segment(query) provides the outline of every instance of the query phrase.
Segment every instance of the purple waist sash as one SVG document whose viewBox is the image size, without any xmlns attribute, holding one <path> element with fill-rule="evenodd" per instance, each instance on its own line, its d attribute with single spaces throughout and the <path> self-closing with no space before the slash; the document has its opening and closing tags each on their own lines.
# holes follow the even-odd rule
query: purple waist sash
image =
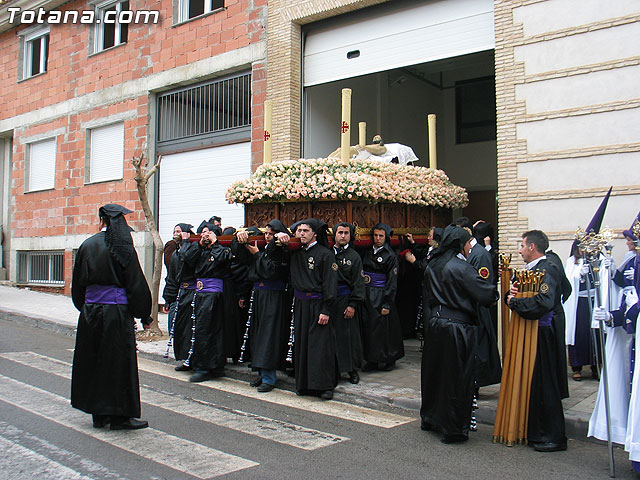
<svg viewBox="0 0 640 480">
<path fill-rule="evenodd" d="M 125 288 L 117 287 L 113 285 L 94 285 L 88 285 L 85 292 L 85 303 L 92 304 L 128 304 L 128 300 Z"/>
<path fill-rule="evenodd" d="M 264 281 L 255 282 L 253 286 L 254 290 L 263 290 L 280 291 L 285 290 L 286 286 L 286 282 L 279 280 L 262 280 Z"/>
<path fill-rule="evenodd" d="M 371 287 L 380 288 L 384 288 L 386 285 L 387 276 L 384 274 L 364 271 L 363 273 L 364 281 L 365 285 Z"/>
<path fill-rule="evenodd" d="M 197 292 L 206 293 L 218 293 L 223 292 L 223 278 L 198 278 L 196 282 L 196 288 Z"/>
<path fill-rule="evenodd" d="M 307 292 L 301 291 L 296 289 L 295 291 L 294 289 L 294 294 L 295 298 L 302 300 L 308 300 L 323 299 L 323 297 L 322 293 L 318 292 Z"/>
<path fill-rule="evenodd" d="M 344 284 L 338 284 L 337 292 L 337 296 L 339 297 L 343 296 L 347 296 L 351 294 L 352 292 L 348 285 Z"/>
<path fill-rule="evenodd" d="M 182 282 L 179 287 L 185 290 L 195 290 L 196 288 L 196 282 L 194 281 L 190 281 L 192 282 Z"/>
<path fill-rule="evenodd" d="M 550 327 L 552 324 L 553 311 L 551 311 L 541 317 L 538 321 L 538 326 L 541 327 Z"/>
</svg>

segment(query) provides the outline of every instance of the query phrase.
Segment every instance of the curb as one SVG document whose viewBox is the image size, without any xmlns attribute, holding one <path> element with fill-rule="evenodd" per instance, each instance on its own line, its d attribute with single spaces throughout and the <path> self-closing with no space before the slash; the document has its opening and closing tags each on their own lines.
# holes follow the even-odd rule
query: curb
<svg viewBox="0 0 640 480">
<path fill-rule="evenodd" d="M 0 309 L 0 319 L 19 324 L 23 324 L 71 337 L 75 336 L 76 328 L 75 326 L 61 324 L 48 318 L 42 317 L 37 317 L 32 315 L 28 315 Z"/>
</svg>

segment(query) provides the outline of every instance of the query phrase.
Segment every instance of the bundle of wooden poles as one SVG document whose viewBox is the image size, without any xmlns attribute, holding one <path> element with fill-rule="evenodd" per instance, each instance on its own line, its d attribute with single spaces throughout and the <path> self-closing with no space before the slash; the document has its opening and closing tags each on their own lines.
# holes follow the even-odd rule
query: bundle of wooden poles
<svg viewBox="0 0 640 480">
<path fill-rule="evenodd" d="M 509 293 L 512 270 L 510 266 L 512 255 L 509 254 L 499 253 L 500 271 L 500 298 L 505 299 Z M 500 343 L 500 353 L 503 359 L 506 351 L 507 334 L 510 322 L 510 310 L 504 301 L 500 303 L 500 327 L 498 332 Z"/>
<path fill-rule="evenodd" d="M 538 321 L 523 319 L 515 311 L 510 311 L 509 320 L 506 335 L 501 386 L 494 428 L 493 443 L 502 443 L 508 446 L 526 443 L 531 382 L 536 357 Z M 514 271 L 515 281 L 518 287 L 516 298 L 527 298 L 537 295 L 544 273 L 525 270 Z M 508 295 L 509 282 L 503 280 L 503 295 Z M 504 267 L 502 272 L 504 276 Z"/>
</svg>

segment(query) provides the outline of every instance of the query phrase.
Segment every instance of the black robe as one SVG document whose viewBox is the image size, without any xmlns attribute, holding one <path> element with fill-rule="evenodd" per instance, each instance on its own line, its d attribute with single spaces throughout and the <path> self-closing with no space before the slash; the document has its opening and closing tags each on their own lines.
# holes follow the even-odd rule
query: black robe
<svg viewBox="0 0 640 480">
<path fill-rule="evenodd" d="M 183 296 L 190 294 L 184 288 L 180 278 L 184 277 L 186 282 L 195 282 L 192 271 L 185 267 L 183 259 L 180 256 L 180 248 L 174 248 L 171 254 L 168 258 L 167 269 L 167 274 L 165 280 L 165 286 L 163 290 L 162 296 L 165 301 L 165 305 L 170 308 L 169 315 L 169 334 L 175 334 L 175 318 L 180 309 L 175 303 L 181 300 Z M 190 299 L 186 308 L 190 307 L 191 300 Z M 186 242 L 182 246 L 186 246 Z"/>
<path fill-rule="evenodd" d="M 195 294 L 195 338 L 190 364 L 195 370 L 222 371 L 226 362 L 226 356 L 224 338 L 224 315 L 223 292 L 203 292 L 196 289 Z M 216 243 L 208 247 L 203 247 L 197 242 L 193 242 L 182 250 L 186 264 L 193 268 L 197 279 L 217 278 L 222 279 L 230 275 L 230 268 L 232 256 L 231 249 Z"/>
<path fill-rule="evenodd" d="M 562 399 L 568 397 L 568 387 L 566 391 L 567 375 L 566 355 L 563 341 L 561 351 L 558 352 L 559 345 L 558 336 L 564 340 L 564 316 L 561 303 L 562 291 L 561 273 L 553 262 L 543 258 L 535 265 L 534 270 L 546 271 L 537 295 L 529 298 L 515 298 L 508 306 L 525 319 L 537 320 L 549 312 L 553 311 L 552 326 L 538 326 L 538 341 L 531 387 L 527 438 L 529 442 L 539 443 L 543 442 L 566 443 L 565 426 Z"/>
<path fill-rule="evenodd" d="M 362 333 L 365 361 L 372 363 L 383 363 L 388 364 L 404 357 L 404 349 L 401 326 L 395 304 L 395 299 L 397 287 L 398 259 L 394 251 L 388 246 L 384 246 L 378 253 L 374 254 L 373 248 L 366 249 L 363 256 L 363 271 L 365 275 L 365 300 L 362 321 Z M 386 280 L 384 288 L 368 286 L 366 272 L 386 275 Z M 384 316 L 380 313 L 383 308 L 389 309 L 390 313 Z"/>
<path fill-rule="evenodd" d="M 286 369 L 285 361 L 288 345 L 291 314 L 291 296 L 290 291 L 286 289 L 289 273 L 289 253 L 285 246 L 276 246 L 274 239 L 262 250 L 253 255 L 244 247 L 238 246 L 236 255 L 239 262 L 249 265 L 248 278 L 251 282 L 255 282 L 255 287 L 251 294 L 251 314 L 247 345 L 245 347 L 244 361 L 251 360 L 251 367 L 255 370 L 265 369 L 269 370 Z M 283 289 L 265 289 L 271 282 L 281 282 Z"/>
<path fill-rule="evenodd" d="M 134 251 L 130 261 L 125 268 L 114 261 L 105 243 L 105 232 L 101 232 L 84 241 L 78 250 L 75 261 L 72 280 L 72 297 L 74 305 L 80 312 L 73 361 L 71 387 L 71 406 L 95 415 L 107 415 L 139 418 L 141 412 L 134 326 L 133 317 L 147 319 L 151 311 L 151 296 L 149 288 Z M 121 305 L 101 304 L 85 304 L 85 292 L 88 285 L 109 285 L 126 289 L 128 304 Z"/>
<path fill-rule="evenodd" d="M 175 252 L 171 260 L 170 267 L 167 277 L 167 282 L 163 294 L 163 298 L 167 301 L 172 299 L 174 294 L 177 302 L 177 310 L 174 317 L 173 332 L 172 342 L 174 351 L 174 356 L 176 360 L 186 360 L 192 345 L 193 335 L 194 319 L 192 318 L 193 308 L 192 304 L 195 291 L 195 273 L 193 267 L 185 263 L 184 258 L 184 251 L 188 243 L 185 241 L 179 250 Z"/>
<path fill-rule="evenodd" d="M 291 254 L 290 275 L 293 288 L 302 293 L 314 293 L 323 295 L 321 299 L 294 299 L 294 363 L 296 379 L 296 391 L 324 391 L 332 389 L 337 385 L 338 377 L 334 330 L 328 325 L 318 325 L 319 314 L 330 315 L 337 293 L 337 266 L 333 252 L 317 243 L 307 250 L 303 248 Z M 329 322 L 334 321 L 330 317 Z"/>
<path fill-rule="evenodd" d="M 477 387 L 487 386 L 501 382 L 502 370 L 500 357 L 497 344 L 497 337 L 491 315 L 490 306 L 483 306 L 479 308 L 478 314 L 479 325 L 477 332 L 478 347 L 476 351 L 476 367 L 475 374 Z M 491 256 L 489 252 L 478 242 L 472 248 L 466 261 L 475 268 L 481 278 L 492 285 L 495 285 L 494 277 L 495 273 Z"/>
<path fill-rule="evenodd" d="M 362 261 L 359 255 L 351 246 L 346 249 L 339 249 L 335 255 L 336 262 L 338 266 L 338 284 L 345 286 L 350 290 L 351 294 L 338 296 L 330 317 L 330 323 L 335 331 L 338 363 L 339 372 L 351 372 L 360 367 L 363 361 L 363 350 L 360 329 L 360 319 L 365 293 L 364 280 L 362 274 Z M 348 305 L 356 309 L 353 317 L 349 319 L 345 318 L 344 313 Z"/>
<path fill-rule="evenodd" d="M 233 257 L 230 268 L 230 274 L 224 280 L 223 305 L 224 303 L 224 318 L 225 322 L 224 329 L 224 334 L 225 352 L 226 358 L 231 358 L 234 362 L 238 360 L 241 354 L 242 338 L 248 312 L 248 303 L 251 289 L 248 285 L 248 266 L 238 263 L 236 258 Z M 241 299 L 245 300 L 244 306 L 240 309 L 239 302 Z"/>
<path fill-rule="evenodd" d="M 476 333 L 478 322 L 478 306 L 491 304 L 496 298 L 496 290 L 494 286 L 482 279 L 474 268 L 464 260 L 454 256 L 443 266 L 440 281 L 429 264 L 425 272 L 426 300 L 431 310 L 431 316 L 425 323 L 425 340 L 422 359 L 421 375 L 422 404 L 420 413 L 423 424 L 439 428 L 444 435 L 468 435 L 474 389 L 474 358 L 476 347 Z M 454 315 L 442 311 L 440 306 L 453 310 L 456 316 L 464 317 L 464 321 L 459 318 L 450 318 Z"/>
</svg>

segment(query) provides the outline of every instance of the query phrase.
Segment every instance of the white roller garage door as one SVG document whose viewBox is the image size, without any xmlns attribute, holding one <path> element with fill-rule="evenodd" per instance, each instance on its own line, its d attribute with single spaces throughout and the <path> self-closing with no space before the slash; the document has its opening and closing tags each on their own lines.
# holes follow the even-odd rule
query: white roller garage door
<svg viewBox="0 0 640 480">
<path fill-rule="evenodd" d="M 495 48 L 493 5 L 493 0 L 459 0 L 417 1 L 392 3 L 341 16 L 308 29 L 304 47 L 304 86 L 310 86 L 372 73 Z"/>
<path fill-rule="evenodd" d="M 222 217 L 223 226 L 241 226 L 244 222 L 244 210 L 242 206 L 225 202 L 225 194 L 228 186 L 235 181 L 249 177 L 251 172 L 251 142 L 240 143 L 168 155 L 163 157 L 160 170 L 159 201 L 159 231 L 165 242 L 171 239 L 174 226 L 178 223 L 185 222 L 193 224 L 196 228 L 203 220 L 215 215 Z"/>
</svg>

